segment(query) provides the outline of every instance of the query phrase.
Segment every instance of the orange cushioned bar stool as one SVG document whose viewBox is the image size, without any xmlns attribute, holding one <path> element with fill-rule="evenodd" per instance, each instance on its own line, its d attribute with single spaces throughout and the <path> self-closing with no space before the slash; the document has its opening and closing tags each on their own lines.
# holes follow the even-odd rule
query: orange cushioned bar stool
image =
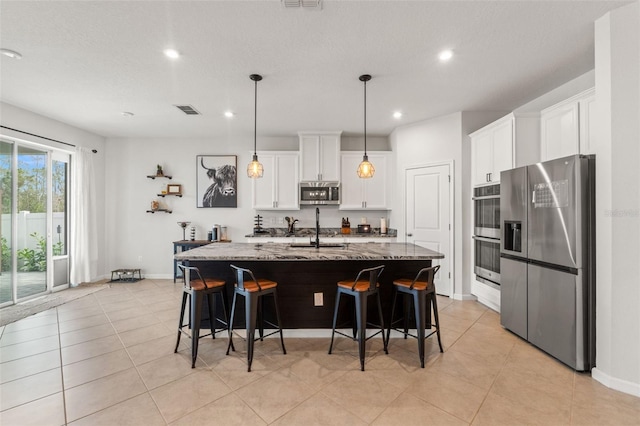
<svg viewBox="0 0 640 426">
<path fill-rule="evenodd" d="M 333 326 L 330 346 L 328 354 L 332 354 L 334 335 L 336 333 L 358 342 L 361 371 L 364 371 L 364 365 L 365 345 L 366 341 L 381 332 L 385 353 L 388 353 L 387 346 L 387 341 L 384 335 L 384 325 L 379 291 L 379 286 L 378 279 L 385 266 L 383 265 L 376 267 L 361 270 L 357 275 L 355 281 L 339 281 L 336 297 L 333 320 Z M 355 301 L 355 312 L 356 324 L 353 337 L 336 330 L 336 326 L 338 315 L 340 300 L 342 294 L 353 296 Z M 368 297 L 376 295 L 378 307 L 380 326 L 379 324 L 380 331 L 376 332 L 368 338 L 366 337 L 367 315 L 367 303 Z"/>
<path fill-rule="evenodd" d="M 393 282 L 395 289 L 390 325 L 387 334 L 387 342 L 389 341 L 390 333 L 392 328 L 403 333 L 405 339 L 410 336 L 418 339 L 418 350 L 420 359 L 421 367 L 424 368 L 424 340 L 436 332 L 440 349 L 443 353 L 441 339 L 436 294 L 435 290 L 434 277 L 440 266 L 425 268 L 421 269 L 413 280 L 409 279 L 398 279 Z M 394 320 L 397 297 L 400 292 L 405 300 L 405 313 L 403 318 Z M 408 324 L 409 312 L 412 306 L 408 297 L 413 298 L 413 309 L 415 313 L 416 329 L 417 335 L 408 334 Z M 435 323 L 435 329 L 426 336 L 426 328 L 432 329 L 429 302 L 431 302 L 433 308 Z M 402 320 L 404 323 L 404 330 L 399 330 L 393 326 Z"/>
<path fill-rule="evenodd" d="M 253 358 L 256 326 L 258 314 L 258 303 L 263 301 L 262 297 L 266 295 L 273 295 L 277 325 L 268 321 L 264 320 L 264 312 L 261 313 L 260 330 L 260 340 L 271 335 L 279 332 L 283 353 L 286 354 L 277 299 L 277 283 L 273 281 L 263 279 L 257 280 L 251 270 L 230 265 L 236 275 L 236 280 L 230 320 L 230 336 L 228 348 L 226 353 L 229 354 L 229 348 L 234 350 L 232 340 L 234 319 L 236 306 L 237 296 L 243 296 L 245 300 L 246 337 L 247 345 L 248 371 L 250 373 Z M 267 335 L 263 335 L 263 322 L 277 329 Z"/>
<path fill-rule="evenodd" d="M 215 333 L 228 330 L 229 335 L 228 319 L 225 304 L 226 293 L 225 292 L 225 281 L 212 278 L 203 278 L 198 268 L 186 266 L 179 264 L 177 266 L 182 269 L 184 278 L 183 293 L 178 329 L 177 342 L 174 352 L 178 352 L 181 334 L 184 333 L 191 337 L 192 343 L 192 368 L 194 368 L 197 356 L 199 338 L 211 335 L 215 340 Z M 200 329 L 203 299 L 206 295 L 209 312 L 209 316 L 211 327 L 211 333 L 200 336 Z M 220 319 L 216 317 L 216 307 L 214 295 L 220 296 L 224 319 Z M 183 323 L 187 299 L 188 295 L 190 298 L 190 310 L 189 321 L 187 324 Z M 184 327 L 191 327 L 191 332 L 190 336 L 184 329 Z M 221 329 L 216 329 L 217 323 L 222 323 Z"/>
</svg>

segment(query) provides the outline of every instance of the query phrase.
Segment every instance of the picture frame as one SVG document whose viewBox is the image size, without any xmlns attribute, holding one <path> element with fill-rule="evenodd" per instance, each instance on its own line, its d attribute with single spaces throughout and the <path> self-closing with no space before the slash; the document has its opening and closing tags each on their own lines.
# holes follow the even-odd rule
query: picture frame
<svg viewBox="0 0 640 426">
<path fill-rule="evenodd" d="M 181 195 L 182 193 L 182 185 L 178 184 L 168 184 L 166 190 L 167 194 L 172 195 Z"/>
<path fill-rule="evenodd" d="M 196 155 L 196 203 L 198 208 L 237 208 L 237 155 Z"/>
</svg>

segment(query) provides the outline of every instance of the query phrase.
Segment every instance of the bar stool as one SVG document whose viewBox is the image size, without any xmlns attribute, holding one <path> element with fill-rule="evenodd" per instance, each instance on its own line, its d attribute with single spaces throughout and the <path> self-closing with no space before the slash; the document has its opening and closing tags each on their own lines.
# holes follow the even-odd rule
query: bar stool
<svg viewBox="0 0 640 426">
<path fill-rule="evenodd" d="M 192 339 L 192 368 L 195 368 L 195 364 L 197 356 L 199 338 L 211 335 L 215 340 L 215 334 L 225 330 L 229 330 L 227 314 L 225 304 L 225 281 L 212 278 L 203 278 L 198 268 L 180 264 L 176 265 L 183 271 L 184 284 L 180 318 L 179 319 L 177 341 L 174 353 L 177 353 L 180 341 L 181 334 L 184 333 Z M 200 336 L 200 330 L 202 305 L 204 296 L 208 297 L 207 298 L 211 328 L 211 333 Z M 216 307 L 214 295 L 220 295 L 224 318 L 224 321 L 216 317 Z M 188 323 L 183 323 L 187 297 L 190 296 L 190 314 Z M 220 323 L 224 326 L 216 331 L 216 322 Z M 189 326 L 191 329 L 190 336 L 183 328 Z M 192 273 L 197 277 L 192 279 Z"/>
<path fill-rule="evenodd" d="M 402 332 L 405 339 L 410 336 L 418 339 L 418 350 L 422 369 L 424 366 L 424 343 L 425 339 L 436 333 L 441 354 L 443 351 L 441 340 L 437 304 L 437 299 L 435 290 L 434 277 L 440 267 L 440 265 L 421 269 L 413 280 L 401 278 L 393 281 L 395 289 L 391 318 L 387 335 L 387 343 L 389 340 L 391 329 Z M 409 311 L 411 308 L 410 300 L 406 297 L 413 297 L 413 309 L 415 312 L 416 327 L 417 335 L 408 334 L 408 323 Z M 404 317 L 400 319 L 394 320 L 395 310 L 398 293 L 402 293 L 405 300 L 405 310 Z M 435 331 L 431 331 L 428 335 L 425 335 L 427 326 L 431 329 L 430 305 L 428 305 L 427 296 L 433 306 L 435 325 Z M 394 328 L 394 324 L 404 320 L 404 330 Z M 426 280 L 419 280 L 420 277 L 426 273 Z"/>
<path fill-rule="evenodd" d="M 385 353 L 388 354 L 387 341 L 384 335 L 384 325 L 379 289 L 378 279 L 385 266 L 381 265 L 376 267 L 364 269 L 359 272 L 354 281 L 339 281 L 336 297 L 333 320 L 333 326 L 330 346 L 328 354 L 331 354 L 334 340 L 334 334 L 337 333 L 358 342 L 361 371 L 364 371 L 364 365 L 365 345 L 366 341 L 381 332 Z M 353 296 L 355 303 L 355 316 L 354 335 L 353 337 L 336 330 L 337 319 L 338 315 L 340 300 L 342 294 Z M 366 336 L 367 316 L 367 303 L 368 297 L 373 295 L 377 296 L 377 300 L 380 323 L 379 328 L 381 330 L 376 332 L 368 338 Z"/>
<path fill-rule="evenodd" d="M 235 351 L 232 340 L 234 319 L 235 314 L 237 295 L 245 297 L 245 311 L 248 371 L 250 373 L 253 357 L 254 348 L 255 336 L 255 332 L 258 314 L 258 305 L 260 301 L 263 306 L 263 301 L 262 297 L 270 294 L 273 295 L 277 325 L 265 320 L 262 312 L 259 331 L 260 333 L 259 339 L 263 341 L 263 338 L 279 332 L 283 353 L 286 354 L 277 299 L 277 283 L 273 281 L 262 279 L 258 281 L 251 270 L 230 265 L 236 274 L 236 284 L 235 282 L 230 322 L 230 334 L 229 343 L 226 354 L 229 355 L 229 348 Z M 278 329 L 266 335 L 263 335 L 263 322 Z M 248 281 L 244 278 L 250 278 Z"/>
</svg>

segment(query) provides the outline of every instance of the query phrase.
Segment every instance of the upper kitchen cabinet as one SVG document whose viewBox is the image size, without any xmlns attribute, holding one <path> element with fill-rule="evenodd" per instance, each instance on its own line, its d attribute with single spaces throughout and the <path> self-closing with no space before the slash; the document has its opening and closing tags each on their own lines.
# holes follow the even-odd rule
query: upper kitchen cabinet
<svg viewBox="0 0 640 426">
<path fill-rule="evenodd" d="M 339 209 L 344 210 L 360 210 L 364 209 L 375 210 L 384 210 L 389 209 L 390 197 L 390 191 L 389 184 L 391 180 L 391 157 L 389 152 L 368 152 L 369 161 L 372 163 L 375 169 L 374 177 L 367 179 L 358 178 L 357 171 L 358 167 L 363 157 L 362 152 L 341 152 L 341 200 Z"/>
<path fill-rule="evenodd" d="M 340 181 L 340 158 L 341 132 L 299 132 L 299 138 L 300 154 L 301 158 L 300 165 L 300 181 Z"/>
<path fill-rule="evenodd" d="M 520 114 L 512 113 L 500 119 L 469 135 L 471 139 L 472 157 L 472 168 L 473 186 L 500 182 L 500 172 L 505 170 L 539 161 L 539 116 L 535 114 Z"/>
<path fill-rule="evenodd" d="M 544 161 L 576 154 L 591 154 L 593 150 L 592 138 L 593 134 L 592 128 L 593 124 L 592 116 L 595 103 L 595 89 L 590 89 L 575 96 L 545 109 L 541 113 L 541 160 Z"/>
<path fill-rule="evenodd" d="M 298 173 L 299 161 L 297 152 L 258 152 L 258 157 L 264 168 L 263 178 L 252 179 L 252 207 L 255 209 L 268 210 L 299 210 L 298 187 L 299 176 Z"/>
</svg>

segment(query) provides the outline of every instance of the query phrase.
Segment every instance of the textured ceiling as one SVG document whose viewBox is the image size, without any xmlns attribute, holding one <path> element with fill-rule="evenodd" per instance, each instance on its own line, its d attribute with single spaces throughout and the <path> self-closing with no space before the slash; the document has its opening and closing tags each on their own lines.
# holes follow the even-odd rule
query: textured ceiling
<svg viewBox="0 0 640 426">
<path fill-rule="evenodd" d="M 369 135 L 387 135 L 397 126 L 459 111 L 512 109 L 593 68 L 593 22 L 608 11 L 628 2 L 606 1 L 324 1 L 321 11 L 283 8 L 279 0 L 244 1 L 0 1 L 0 47 L 22 52 L 21 61 L 0 56 L 0 93 L 2 101 L 108 137 L 200 137 L 220 140 L 253 139 L 253 84 L 248 75 L 259 72 L 264 78 L 258 85 L 258 136 L 291 136 L 302 130 L 342 130 L 348 135 L 363 134 L 363 87 L 357 76 L 367 72 L 374 77 L 367 85 L 367 130 Z M 445 47 L 455 50 L 455 58 L 445 65 L 437 60 L 437 53 Z M 185 116 L 173 104 L 191 104 L 203 115 Z M 183 54 L 177 61 L 170 61 L 161 53 L 170 46 Z M 391 117 L 395 109 L 405 113 L 400 121 Z M 223 111 L 232 110 L 237 116 L 226 120 Z M 134 112 L 134 117 L 122 117 L 121 111 Z"/>
</svg>

